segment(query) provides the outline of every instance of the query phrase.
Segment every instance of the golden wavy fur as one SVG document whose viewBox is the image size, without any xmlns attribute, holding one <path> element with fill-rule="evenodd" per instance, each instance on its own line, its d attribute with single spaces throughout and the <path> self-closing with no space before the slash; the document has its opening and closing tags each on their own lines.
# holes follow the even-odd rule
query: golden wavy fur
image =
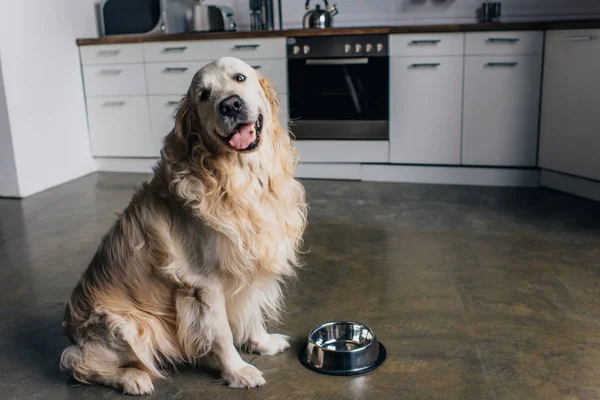
<svg viewBox="0 0 600 400">
<path fill-rule="evenodd" d="M 266 383 L 260 371 L 243 361 L 238 352 L 238 347 L 269 356 L 289 347 L 286 336 L 266 333 L 268 321 L 278 320 L 282 303 L 281 283 L 285 278 L 294 276 L 306 220 L 304 189 L 293 177 L 297 156 L 287 129 L 278 122 L 279 102 L 275 91 L 267 79 L 259 77 L 246 63 L 234 58 L 222 58 L 198 70 L 178 108 L 173 129 L 167 136 L 152 179 L 137 190 L 126 209 L 106 235 L 67 303 L 63 326 L 73 345 L 65 349 L 61 358 L 61 368 L 72 370 L 74 377 L 81 382 L 103 384 L 131 394 L 147 394 L 153 391 L 152 379 L 165 377 L 165 368 L 185 362 L 207 364 L 220 370 L 222 378 L 232 387 L 255 387 Z M 255 142 L 245 150 L 236 150 L 231 139 L 243 124 Z M 239 99 L 235 113 L 223 108 L 224 102 Z"/>
</svg>

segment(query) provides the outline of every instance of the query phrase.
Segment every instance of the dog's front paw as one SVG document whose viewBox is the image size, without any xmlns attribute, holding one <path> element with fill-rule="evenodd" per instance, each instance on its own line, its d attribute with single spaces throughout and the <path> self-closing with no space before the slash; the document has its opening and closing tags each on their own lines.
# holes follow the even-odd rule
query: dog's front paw
<svg viewBox="0 0 600 400">
<path fill-rule="evenodd" d="M 154 387 L 152 381 L 150 377 L 146 372 L 133 368 L 128 368 L 124 370 L 124 371 L 120 379 L 123 387 L 123 391 L 125 394 L 136 395 L 146 395 L 150 394 L 154 391 Z"/>
<path fill-rule="evenodd" d="M 289 336 L 281 334 L 269 334 L 263 338 L 259 341 L 255 342 L 251 342 L 250 347 L 250 351 L 269 356 L 277 354 L 289 348 L 290 348 L 289 340 Z"/>
<path fill-rule="evenodd" d="M 262 375 L 262 372 L 255 367 L 249 364 L 247 364 L 233 372 L 223 374 L 223 379 L 228 383 L 229 387 L 234 388 L 252 388 L 259 387 L 265 384 L 266 382 Z"/>
</svg>

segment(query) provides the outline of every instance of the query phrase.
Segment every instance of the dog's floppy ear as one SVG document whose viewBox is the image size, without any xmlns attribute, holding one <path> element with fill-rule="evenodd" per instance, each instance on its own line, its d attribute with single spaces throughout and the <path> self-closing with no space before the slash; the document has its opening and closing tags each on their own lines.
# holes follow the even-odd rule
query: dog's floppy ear
<svg viewBox="0 0 600 400">
<path fill-rule="evenodd" d="M 279 99 L 276 91 L 271 82 L 268 78 L 262 77 L 259 80 L 261 87 L 264 92 L 267 99 L 271 107 L 273 118 L 277 118 L 278 112 L 279 114 L 280 104 Z"/>
<path fill-rule="evenodd" d="M 200 135 L 199 128 L 199 122 L 197 112 L 191 99 L 190 91 L 180 100 L 174 120 L 174 127 L 166 137 L 164 141 L 163 153 L 167 160 L 174 162 L 182 161 L 190 155 L 192 151 L 194 143 Z"/>
</svg>

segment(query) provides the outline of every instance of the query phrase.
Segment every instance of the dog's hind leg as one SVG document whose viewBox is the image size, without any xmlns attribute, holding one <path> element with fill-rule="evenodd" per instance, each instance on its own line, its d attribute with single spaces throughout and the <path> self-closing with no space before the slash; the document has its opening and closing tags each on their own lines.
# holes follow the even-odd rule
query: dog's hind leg
<svg viewBox="0 0 600 400">
<path fill-rule="evenodd" d="M 104 341 L 88 341 L 81 346 L 73 345 L 64 350 L 61 357 L 61 368 L 72 370 L 74 378 L 83 383 L 90 384 L 94 383 L 108 386 L 132 395 L 143 395 L 152 393 L 154 389 L 150 374 L 132 366 L 140 362 L 130 349 L 116 349 L 108 346 Z"/>
<path fill-rule="evenodd" d="M 215 280 L 205 284 L 202 288 L 177 291 L 176 304 L 178 319 L 178 337 L 181 346 L 188 359 L 202 362 L 201 358 L 205 356 L 214 357 L 220 369 L 222 378 L 233 388 L 250 388 L 262 386 L 265 382 L 261 372 L 255 367 L 247 363 L 243 360 L 235 347 L 227 316 L 225 295 L 221 283 Z"/>
</svg>

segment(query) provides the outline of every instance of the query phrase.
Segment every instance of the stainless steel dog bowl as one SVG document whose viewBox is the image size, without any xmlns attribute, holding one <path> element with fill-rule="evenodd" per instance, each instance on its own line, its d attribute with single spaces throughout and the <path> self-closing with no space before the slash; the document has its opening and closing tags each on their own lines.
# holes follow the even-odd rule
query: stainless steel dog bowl
<svg viewBox="0 0 600 400">
<path fill-rule="evenodd" d="M 311 331 L 306 342 L 301 348 L 299 356 L 301 362 L 307 367 L 317 372 L 334 375 L 354 375 L 363 373 L 373 370 L 382 364 L 386 357 L 385 347 L 379 342 L 374 332 L 366 326 L 355 322 L 331 322 L 320 325 Z"/>
</svg>

